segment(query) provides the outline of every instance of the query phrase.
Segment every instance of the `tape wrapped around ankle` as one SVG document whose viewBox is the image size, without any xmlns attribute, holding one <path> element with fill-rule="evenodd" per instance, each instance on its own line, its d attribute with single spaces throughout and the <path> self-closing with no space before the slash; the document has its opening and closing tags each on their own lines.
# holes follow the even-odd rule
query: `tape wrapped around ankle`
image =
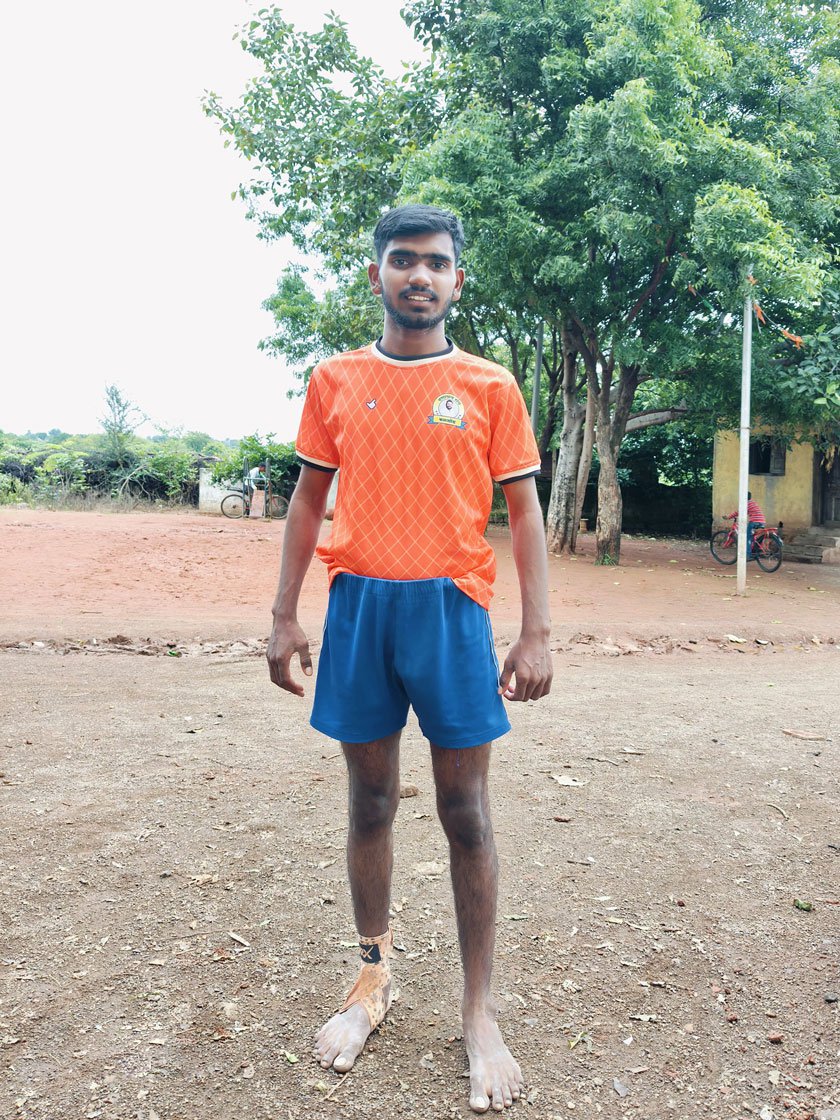
<svg viewBox="0 0 840 1120">
<path fill-rule="evenodd" d="M 391 977 L 389 953 L 393 944 L 393 935 L 390 928 L 382 935 L 372 938 L 360 936 L 359 941 L 362 964 L 358 979 L 348 994 L 340 1011 L 345 1012 L 352 1006 L 359 1003 L 363 1006 L 369 1018 L 371 1030 L 375 1029 L 383 1020 L 391 1004 L 391 993 L 390 989 Z"/>
</svg>

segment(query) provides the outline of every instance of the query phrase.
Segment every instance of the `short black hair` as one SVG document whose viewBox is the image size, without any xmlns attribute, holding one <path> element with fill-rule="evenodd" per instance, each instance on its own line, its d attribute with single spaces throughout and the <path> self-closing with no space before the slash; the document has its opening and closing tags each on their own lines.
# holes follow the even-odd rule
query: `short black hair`
<svg viewBox="0 0 840 1120">
<path fill-rule="evenodd" d="M 464 231 L 459 218 L 452 212 L 424 204 L 406 204 L 387 211 L 379 220 L 375 228 L 373 236 L 377 261 L 381 263 L 386 245 L 395 238 L 402 236 L 414 236 L 423 234 L 440 232 L 449 234 L 452 239 L 455 261 L 457 265 L 464 245 Z"/>
</svg>

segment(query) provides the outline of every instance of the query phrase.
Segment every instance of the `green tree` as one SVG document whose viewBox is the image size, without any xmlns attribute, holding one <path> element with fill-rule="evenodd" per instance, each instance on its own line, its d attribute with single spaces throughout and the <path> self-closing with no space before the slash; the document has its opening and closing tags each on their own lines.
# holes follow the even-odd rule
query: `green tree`
<svg viewBox="0 0 840 1120">
<path fill-rule="evenodd" d="M 786 317 L 799 313 L 817 293 L 830 248 L 818 237 L 831 210 L 824 188 L 803 201 L 799 169 L 815 184 L 834 175 L 836 118 L 816 137 L 811 119 L 816 103 L 828 108 L 819 80 L 760 37 L 739 47 L 761 70 L 742 68 L 733 82 L 733 60 L 713 21 L 688 0 L 653 6 L 645 0 L 606 0 L 585 9 L 559 2 L 414 0 L 408 14 L 460 78 L 460 109 L 440 130 L 435 143 L 409 161 L 407 180 L 415 191 L 447 201 L 487 228 L 487 254 L 498 275 L 507 263 L 512 282 L 543 318 L 558 325 L 568 359 L 564 385 L 564 424 L 548 526 L 550 543 L 558 549 L 573 540 L 579 471 L 582 365 L 600 465 L 598 559 L 614 561 L 619 557 L 621 515 L 618 458 L 625 432 L 680 411 L 688 379 L 701 377 L 709 360 L 737 362 L 737 334 L 711 323 L 688 289 L 713 291 L 717 300 L 737 312 L 752 272 L 762 299 Z M 742 112 L 754 87 L 766 86 L 771 69 L 781 72 L 789 95 L 759 127 Z M 638 386 L 653 380 L 663 389 L 661 405 L 633 415 Z M 806 157 L 801 133 L 812 128 Z M 824 26 L 815 19 L 811 39 Z"/>
<path fill-rule="evenodd" d="M 206 107 L 256 169 L 243 191 L 265 235 L 289 233 L 301 248 L 319 253 L 326 270 L 348 286 L 366 251 L 365 236 L 381 208 L 403 198 L 450 205 L 467 226 L 469 287 L 450 323 L 460 345 L 509 360 L 524 384 L 539 321 L 548 327 L 543 443 L 559 445 L 548 529 L 552 548 L 572 547 L 592 441 L 600 458 L 598 556 L 605 563 L 620 559 L 621 510 L 618 462 L 624 434 L 675 417 L 700 402 L 708 416 L 720 410 L 738 362 L 737 314 L 752 274 L 757 297 L 777 320 L 795 323 L 816 299 L 836 242 L 840 73 L 836 60 L 837 24 L 822 7 L 752 6 L 761 19 L 695 0 L 598 0 L 585 7 L 567 0 L 410 0 L 404 16 L 433 59 L 398 80 L 387 80 L 354 50 L 337 19 L 316 36 L 303 36 L 268 9 L 245 32 L 242 44 L 268 67 L 234 110 L 208 98 Z M 290 320 L 284 318 L 276 346 L 300 345 L 307 332 L 284 338 Z M 326 344 L 333 322 L 326 313 L 311 336 Z M 788 18 L 795 33 L 788 38 L 778 30 Z M 646 385 L 642 409 L 636 395 Z"/>
<path fill-rule="evenodd" d="M 131 446 L 135 430 L 146 418 L 137 406 L 125 397 L 117 386 L 113 384 L 105 387 L 106 413 L 100 420 L 105 434 L 106 447 L 116 467 L 124 469 L 132 458 Z"/>
<path fill-rule="evenodd" d="M 780 342 L 777 332 L 771 327 L 765 344 L 769 352 L 769 364 L 774 374 L 771 391 L 763 393 L 760 402 L 763 416 L 778 429 L 785 427 L 796 433 L 811 433 L 818 444 L 827 449 L 840 443 L 840 285 L 840 277 L 835 272 L 832 285 L 826 288 L 820 305 L 809 318 L 801 336 Z M 786 405 L 783 414 L 779 409 L 780 398 Z"/>
<path fill-rule="evenodd" d="M 250 161 L 251 179 L 238 190 L 265 238 L 288 236 L 299 250 L 316 254 L 333 274 L 340 275 L 365 262 L 369 249 L 369 233 L 384 206 L 397 199 L 402 185 L 398 155 L 423 145 L 433 137 L 437 120 L 437 80 L 430 66 L 409 65 L 397 81 L 387 78 L 376 64 L 359 53 L 349 39 L 346 26 L 334 13 L 329 15 L 322 30 L 311 35 L 297 31 L 276 8 L 265 7 L 239 35 L 242 48 L 264 65 L 263 73 L 250 81 L 239 106 L 232 109 L 211 92 L 204 100 L 204 111 L 219 122 L 225 136 Z"/>
<path fill-rule="evenodd" d="M 259 344 L 264 352 L 283 357 L 304 386 L 317 361 L 337 351 L 353 349 L 377 335 L 381 329 L 381 304 L 371 293 L 366 271 L 362 269 L 342 275 L 334 288 L 328 290 L 319 298 L 307 283 L 303 269 L 292 266 L 281 275 L 276 292 L 262 305 L 275 316 L 276 333 Z"/>
</svg>

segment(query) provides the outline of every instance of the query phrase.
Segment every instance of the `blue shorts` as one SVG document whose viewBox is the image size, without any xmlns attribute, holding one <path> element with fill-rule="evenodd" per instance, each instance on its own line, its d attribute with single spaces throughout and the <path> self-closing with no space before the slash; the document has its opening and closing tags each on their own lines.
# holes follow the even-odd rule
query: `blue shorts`
<svg viewBox="0 0 840 1120">
<path fill-rule="evenodd" d="M 511 730 L 502 699 L 498 692 L 499 673 L 488 612 L 446 578 L 411 581 L 392 581 L 341 573 L 333 580 L 319 661 L 311 726 L 331 737 L 347 743 L 367 743 L 390 735 L 405 727 L 409 706 L 414 708 L 424 735 L 439 748 L 467 748 L 490 741 Z"/>
</svg>

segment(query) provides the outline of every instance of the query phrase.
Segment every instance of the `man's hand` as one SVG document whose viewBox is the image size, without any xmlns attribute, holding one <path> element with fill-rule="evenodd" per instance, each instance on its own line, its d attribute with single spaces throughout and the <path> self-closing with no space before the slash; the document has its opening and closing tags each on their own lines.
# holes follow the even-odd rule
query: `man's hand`
<svg viewBox="0 0 840 1120">
<path fill-rule="evenodd" d="M 548 636 L 541 638 L 527 638 L 521 635 L 511 648 L 505 660 L 499 684 L 499 693 L 506 699 L 516 701 L 538 700 L 550 692 L 553 674 L 553 666 Z M 515 686 L 510 686 L 511 678 L 515 678 Z"/>
<path fill-rule="evenodd" d="M 308 639 L 299 624 L 295 621 L 282 622 L 275 620 L 269 640 L 266 656 L 269 664 L 271 681 L 280 687 L 298 696 L 304 696 L 304 688 L 291 676 L 291 659 L 296 652 L 299 656 L 301 668 L 306 676 L 311 676 L 313 671 Z"/>
</svg>

